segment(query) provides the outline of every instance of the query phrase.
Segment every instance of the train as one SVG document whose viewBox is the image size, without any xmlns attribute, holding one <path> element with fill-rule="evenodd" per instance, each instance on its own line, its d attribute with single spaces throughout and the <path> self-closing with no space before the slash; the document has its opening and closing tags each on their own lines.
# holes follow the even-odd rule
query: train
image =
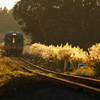
<svg viewBox="0 0 100 100">
<path fill-rule="evenodd" d="M 23 34 L 17 31 L 10 31 L 6 33 L 4 39 L 4 48 L 5 52 L 2 54 L 7 56 L 14 55 L 21 55 L 23 51 L 24 43 L 24 37 L 23 39 L 24 35 Z"/>
</svg>

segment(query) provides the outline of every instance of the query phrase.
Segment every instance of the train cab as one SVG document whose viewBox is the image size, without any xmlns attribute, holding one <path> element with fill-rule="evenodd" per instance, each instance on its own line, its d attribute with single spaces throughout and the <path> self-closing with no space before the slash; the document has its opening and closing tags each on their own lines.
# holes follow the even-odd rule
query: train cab
<svg viewBox="0 0 100 100">
<path fill-rule="evenodd" d="M 6 34 L 5 35 L 4 42 L 5 40 L 4 46 L 5 50 L 5 54 L 8 55 L 13 55 L 13 54 L 17 55 L 22 54 L 24 44 L 23 40 L 24 42 L 23 36 L 24 35 L 16 31 L 11 31 Z"/>
</svg>

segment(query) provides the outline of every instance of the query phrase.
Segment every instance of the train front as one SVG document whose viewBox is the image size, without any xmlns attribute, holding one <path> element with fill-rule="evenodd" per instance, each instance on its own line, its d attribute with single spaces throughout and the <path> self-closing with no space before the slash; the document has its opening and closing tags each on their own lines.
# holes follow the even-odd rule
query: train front
<svg viewBox="0 0 100 100">
<path fill-rule="evenodd" d="M 22 54 L 24 44 L 23 39 L 24 41 L 23 37 L 23 33 L 22 35 L 21 33 L 12 31 L 13 32 L 10 32 L 6 34 L 4 40 L 5 42 L 4 46 L 5 44 L 5 55 L 18 55 Z"/>
</svg>

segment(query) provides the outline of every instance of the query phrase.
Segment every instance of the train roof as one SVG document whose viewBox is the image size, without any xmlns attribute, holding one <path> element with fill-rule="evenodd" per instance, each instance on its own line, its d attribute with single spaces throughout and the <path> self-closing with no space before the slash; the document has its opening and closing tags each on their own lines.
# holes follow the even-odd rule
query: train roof
<svg viewBox="0 0 100 100">
<path fill-rule="evenodd" d="M 12 33 L 17 33 L 15 34 L 23 36 L 23 34 L 17 31 L 10 31 L 6 33 L 5 36 L 10 35 L 12 35 Z"/>
</svg>

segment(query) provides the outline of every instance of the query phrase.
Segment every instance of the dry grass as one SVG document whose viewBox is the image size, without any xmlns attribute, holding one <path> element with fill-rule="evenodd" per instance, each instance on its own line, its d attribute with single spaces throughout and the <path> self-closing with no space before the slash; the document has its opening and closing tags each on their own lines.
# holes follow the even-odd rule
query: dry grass
<svg viewBox="0 0 100 100">
<path fill-rule="evenodd" d="M 19 65 L 14 61 L 7 57 L 3 57 L 5 58 L 0 58 L 0 83 L 1 83 L 8 80 L 14 77 L 21 77 L 19 76 L 23 74 L 26 75 L 34 75 L 26 72 L 21 71 L 21 66 Z M 0 85 L 1 86 L 3 84 L 0 84 Z"/>
<path fill-rule="evenodd" d="M 100 43 L 96 44 L 89 48 L 88 49 L 89 55 L 86 51 L 82 51 L 84 50 L 79 48 L 81 47 L 76 46 L 78 47 L 73 47 L 67 43 L 66 44 L 65 46 L 56 46 L 56 47 L 52 45 L 47 46 L 43 44 L 38 43 L 34 43 L 34 44 L 27 46 L 24 47 L 24 49 L 23 54 L 28 58 L 29 58 L 34 61 L 43 65 L 51 67 L 52 65 L 52 67 L 61 71 L 64 71 L 64 62 L 66 61 L 70 61 L 72 64 L 72 68 L 74 68 L 70 71 L 78 75 L 91 76 L 98 77 L 99 79 L 100 75 L 100 64 L 97 63 L 100 63 Z M 85 69 L 81 69 L 77 70 L 77 67 L 78 61 L 85 63 L 89 63 L 93 65 L 94 66 L 96 67 L 87 66 Z M 99 62 L 96 61 L 98 60 Z"/>
<path fill-rule="evenodd" d="M 29 46 L 25 46 L 24 49 L 23 53 L 26 57 L 31 59 L 32 60 L 33 60 L 38 63 L 42 64 L 46 66 L 51 66 L 56 69 L 58 69 L 62 71 L 63 71 L 64 67 L 63 69 L 64 65 L 63 67 L 65 61 L 69 61 L 75 64 L 72 65 L 75 67 L 76 67 L 79 59 L 80 61 L 85 62 L 86 62 L 86 61 L 88 57 L 88 55 L 86 51 L 83 51 L 83 49 L 81 49 L 78 47 L 72 47 L 72 45 L 69 45 L 67 42 L 65 46 L 56 46 L 56 47 L 52 45 L 47 46 L 43 44 L 37 43 L 35 43 Z"/>
<path fill-rule="evenodd" d="M 94 77 L 95 73 L 95 71 L 93 67 L 87 67 L 87 66 L 84 68 L 82 67 L 74 72 L 76 75 L 87 76 Z"/>
<path fill-rule="evenodd" d="M 100 55 L 99 57 L 100 53 L 100 43 L 95 45 L 94 45 L 88 49 L 89 54 L 85 51 L 84 51 L 78 47 L 71 47 L 73 46 L 68 44 L 68 43 L 64 46 L 60 45 L 62 46 L 56 46 L 56 47 L 52 45 L 48 46 L 47 46 L 43 44 L 37 43 L 33 43 L 35 44 L 29 45 L 24 46 L 23 54 L 28 58 L 30 58 L 32 60 L 45 66 L 47 66 L 51 67 L 60 71 L 64 71 L 64 63 L 65 61 L 69 61 L 71 62 L 73 66 L 71 67 L 75 70 L 71 70 L 71 72 L 75 73 L 77 75 L 91 76 L 98 77 L 99 79 L 100 75 Z M 0 66 L 1 64 L 0 71 L 0 78 L 2 75 L 2 77 L 6 75 L 6 73 L 10 73 L 10 72 L 16 73 L 16 72 L 13 71 L 19 70 L 17 69 L 21 67 L 15 67 L 19 65 L 17 65 L 10 59 L 6 57 L 7 58 L 0 59 Z M 88 66 L 84 68 L 86 69 L 81 69 L 81 68 L 77 70 L 77 67 L 78 61 L 83 62 L 89 63 L 93 65 L 95 67 Z M 12 73 L 11 73 L 12 75 L 13 76 L 15 75 L 16 77 L 16 74 L 13 75 Z M 21 73 L 19 72 L 18 72 L 19 74 Z M 11 75 L 9 75 L 10 76 L 11 78 Z M 98 59 L 98 63 L 97 61 Z"/>
</svg>

